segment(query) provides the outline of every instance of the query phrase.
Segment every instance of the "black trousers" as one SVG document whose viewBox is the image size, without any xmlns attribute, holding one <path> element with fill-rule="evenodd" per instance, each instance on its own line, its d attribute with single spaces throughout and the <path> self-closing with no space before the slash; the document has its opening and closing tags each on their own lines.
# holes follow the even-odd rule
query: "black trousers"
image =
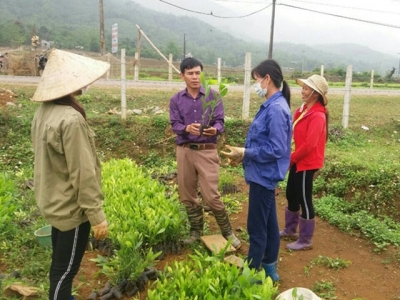
<svg viewBox="0 0 400 300">
<path fill-rule="evenodd" d="M 289 175 L 287 184 L 286 189 L 286 195 L 288 203 L 288 210 L 294 212 L 299 211 L 301 206 L 301 217 L 305 219 L 313 219 L 315 215 L 312 199 L 313 181 L 313 177 L 317 169 L 304 171 L 296 172 L 296 165 L 294 164 L 289 171 Z"/>
<path fill-rule="evenodd" d="M 79 269 L 87 245 L 91 226 L 89 222 L 86 222 L 71 230 L 63 232 L 52 226 L 52 248 L 53 246 L 52 260 L 50 270 L 50 283 L 49 300 L 71 300 L 72 284 L 73 280 Z"/>
</svg>

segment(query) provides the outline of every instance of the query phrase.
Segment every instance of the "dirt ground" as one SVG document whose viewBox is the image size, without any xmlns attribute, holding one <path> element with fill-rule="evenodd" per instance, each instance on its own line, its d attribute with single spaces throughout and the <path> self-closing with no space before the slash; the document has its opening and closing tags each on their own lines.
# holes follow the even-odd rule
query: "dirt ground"
<svg viewBox="0 0 400 300">
<path fill-rule="evenodd" d="M 316 229 L 313 240 L 314 248 L 308 251 L 290 252 L 285 249 L 287 241 L 281 241 L 278 269 L 281 280 L 278 287 L 281 292 L 294 287 L 302 287 L 313 289 L 318 282 L 333 283 L 333 288 L 329 289 L 331 296 L 324 299 L 353 300 L 357 299 L 370 300 L 380 299 L 391 300 L 400 300 L 400 265 L 399 249 L 391 249 L 380 253 L 374 252 L 374 245 L 366 240 L 340 231 L 326 222 L 317 218 Z M 99 269 L 91 259 L 97 256 L 97 252 L 87 252 L 82 263 L 81 269 L 75 280 L 74 284 L 78 291 L 77 299 L 87 299 L 91 292 L 104 286 L 107 278 L 97 275 Z M 319 256 L 323 256 L 334 259 L 338 258 L 351 262 L 348 268 L 338 270 L 337 271 L 310 263 Z M 232 226 L 234 229 L 241 228 L 246 228 L 247 214 L 247 202 L 245 202 L 241 212 L 231 215 Z M 276 201 L 280 228 L 283 228 L 286 200 L 283 194 L 278 194 Z M 190 250 L 186 250 L 182 255 L 169 255 L 157 264 L 157 269 L 162 270 L 166 264 L 172 261 L 185 259 Z M 6 105 L 7 102 L 14 102 L 16 95 L 6 89 L 0 89 L 0 107 Z M 248 245 L 245 241 L 238 252 L 242 257 L 247 255 Z M 240 187 L 244 195 L 248 193 L 248 186 L 244 184 Z M 141 300 L 146 299 L 146 290 L 136 297 Z M 216 228 L 214 218 L 210 218 L 210 229 Z"/>
<path fill-rule="evenodd" d="M 341 232 L 336 228 L 317 218 L 316 229 L 313 241 L 314 248 L 308 251 L 290 252 L 285 249 L 287 241 L 281 241 L 279 258 L 278 271 L 281 278 L 279 285 L 280 292 L 295 287 L 303 287 L 312 289 L 319 283 L 333 284 L 333 287 L 318 294 L 324 299 L 338 299 L 343 300 L 352 299 L 365 300 L 386 299 L 400 299 L 400 273 L 399 264 L 394 262 L 396 251 L 386 251 L 382 253 L 373 252 L 375 246 L 364 239 Z M 103 286 L 105 278 L 93 276 L 99 270 L 89 259 L 96 256 L 96 252 L 88 252 L 85 256 L 80 273 L 76 278 L 76 285 L 80 284 L 78 279 L 84 277 L 90 282 L 80 287 L 79 292 L 81 299 L 86 299 L 94 288 Z M 319 256 L 324 256 L 333 259 L 338 258 L 352 262 L 348 268 L 336 270 L 310 263 Z M 247 212 L 247 202 L 245 202 L 240 213 L 231 215 L 232 226 L 235 230 L 239 228 L 246 228 Z M 278 193 L 276 201 L 280 228 L 283 228 L 284 220 L 284 210 L 286 202 L 284 195 Z M 157 269 L 162 270 L 165 265 L 174 260 L 183 260 L 190 251 L 186 250 L 182 255 L 169 255 L 157 264 Z M 239 256 L 246 257 L 248 249 L 248 244 L 244 242 L 242 246 L 238 251 Z M 216 228 L 214 218 L 210 217 L 210 230 Z M 146 299 L 146 290 L 136 297 L 141 300 Z M 243 185 L 243 192 L 247 193 L 247 186 Z"/>
<path fill-rule="evenodd" d="M 2 88 L 0 88 L 0 108 L 6 105 L 8 104 L 6 103 L 14 103 L 14 99 L 18 96 L 16 94 L 9 90 Z"/>
</svg>

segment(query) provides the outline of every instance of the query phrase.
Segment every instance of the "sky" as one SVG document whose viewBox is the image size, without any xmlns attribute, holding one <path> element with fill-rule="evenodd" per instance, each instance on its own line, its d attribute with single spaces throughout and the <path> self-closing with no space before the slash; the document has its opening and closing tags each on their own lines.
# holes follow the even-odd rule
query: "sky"
<svg viewBox="0 0 400 300">
<path fill-rule="evenodd" d="M 337 0 L 333 1 L 323 0 L 276 0 L 274 31 L 274 42 L 291 42 L 297 44 L 315 45 L 330 43 L 353 43 L 363 45 L 377 51 L 392 55 L 396 58 L 400 57 L 400 0 Z M 142 5 L 160 11 L 195 17 L 218 27 L 222 30 L 231 31 L 244 37 L 259 41 L 269 42 L 272 16 L 272 0 L 132 0 Z"/>
<path fill-rule="evenodd" d="M 354 43 L 367 46 L 371 49 L 396 56 L 400 56 L 400 0 L 337 0 L 333 1 L 321 0 L 276 0 L 274 32 L 274 41 L 310 44 L 339 43 Z M 272 0 L 213 0 L 214 3 L 219 4 L 229 9 L 232 14 L 237 13 L 244 15 L 252 13 L 264 8 L 269 7 L 262 11 L 245 18 L 250 23 L 256 24 L 258 28 L 269 32 L 271 27 L 272 7 Z M 228 14 L 228 11 L 221 11 L 212 13 Z"/>
</svg>

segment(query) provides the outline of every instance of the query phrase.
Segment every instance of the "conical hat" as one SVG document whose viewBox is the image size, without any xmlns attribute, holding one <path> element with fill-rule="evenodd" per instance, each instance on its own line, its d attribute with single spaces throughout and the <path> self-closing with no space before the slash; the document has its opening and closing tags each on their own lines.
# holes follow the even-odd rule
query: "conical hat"
<svg viewBox="0 0 400 300">
<path fill-rule="evenodd" d="M 44 102 L 54 100 L 73 93 L 89 85 L 106 73 L 110 66 L 109 63 L 93 59 L 69 52 L 57 49 L 53 49 L 48 56 L 47 62 L 36 90 L 31 100 L 37 102 Z"/>
</svg>

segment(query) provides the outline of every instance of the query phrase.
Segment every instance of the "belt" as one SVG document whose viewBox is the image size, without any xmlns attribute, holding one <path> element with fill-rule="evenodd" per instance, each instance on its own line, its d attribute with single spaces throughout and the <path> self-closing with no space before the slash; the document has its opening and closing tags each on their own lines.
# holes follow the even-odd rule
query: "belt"
<svg viewBox="0 0 400 300">
<path fill-rule="evenodd" d="M 197 143 L 199 144 L 191 143 L 184 143 L 186 144 L 182 144 L 178 145 L 186 148 L 189 148 L 193 150 L 204 150 L 217 149 L 217 145 L 215 144 L 211 144 Z"/>
</svg>

